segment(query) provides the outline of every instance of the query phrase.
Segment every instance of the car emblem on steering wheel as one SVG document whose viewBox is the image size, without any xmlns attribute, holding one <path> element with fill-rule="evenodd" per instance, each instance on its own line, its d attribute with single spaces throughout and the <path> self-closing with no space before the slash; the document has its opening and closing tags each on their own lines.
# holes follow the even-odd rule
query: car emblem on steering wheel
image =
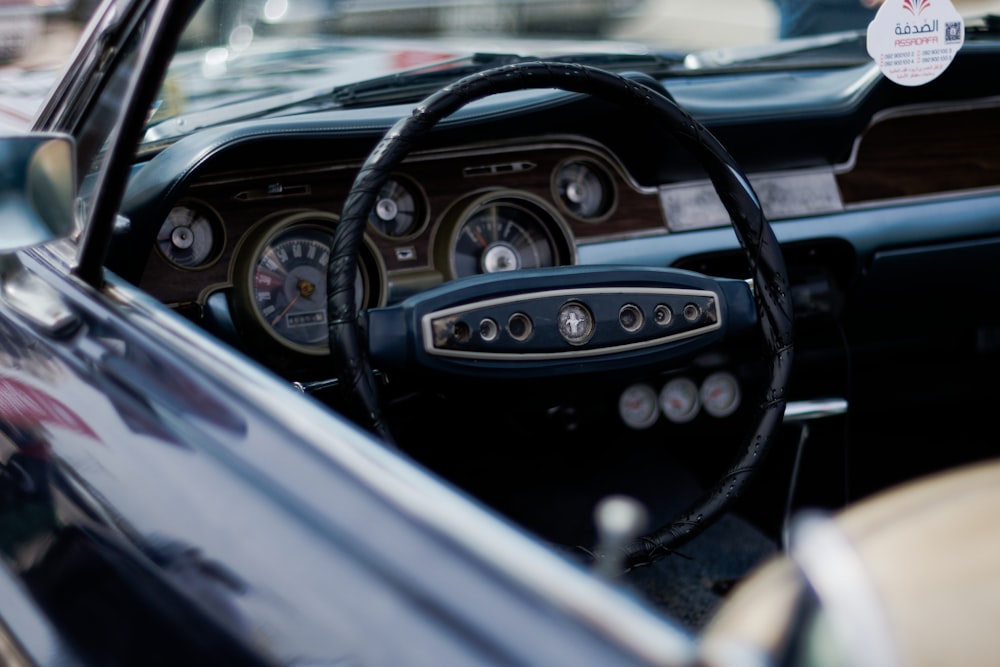
<svg viewBox="0 0 1000 667">
<path fill-rule="evenodd" d="M 562 306 L 559 311 L 557 320 L 559 332 L 566 341 L 574 345 L 580 345 L 588 341 L 593 334 L 595 327 L 594 319 L 589 310 L 580 303 L 571 302 Z"/>
</svg>

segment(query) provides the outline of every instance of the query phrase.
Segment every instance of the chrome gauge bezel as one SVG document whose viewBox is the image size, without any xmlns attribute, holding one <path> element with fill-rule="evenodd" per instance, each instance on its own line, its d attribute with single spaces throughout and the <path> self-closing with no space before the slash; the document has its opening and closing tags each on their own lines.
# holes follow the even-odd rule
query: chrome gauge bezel
<svg viewBox="0 0 1000 667">
<path fill-rule="evenodd" d="M 550 184 L 552 197 L 562 212 L 576 220 L 589 223 L 597 223 L 608 219 L 617 205 L 618 192 L 611 170 L 603 163 L 592 157 L 580 154 L 572 156 L 560 161 L 553 170 Z M 590 187 L 600 188 L 596 196 L 598 200 L 591 211 L 590 207 L 582 210 L 578 205 L 577 198 L 586 194 L 583 190 L 575 196 L 563 186 L 563 178 L 575 170 L 583 174 L 591 181 Z"/>
<path fill-rule="evenodd" d="M 339 216 L 310 210 L 264 219 L 251 229 L 237 249 L 232 268 L 232 307 L 235 318 L 251 346 L 282 350 L 309 357 L 329 355 L 328 341 L 316 343 L 305 340 L 286 335 L 287 327 L 278 327 L 275 317 L 286 317 L 296 313 L 288 294 L 282 294 L 282 300 L 263 296 L 267 290 L 261 290 L 258 280 L 263 271 L 262 267 L 281 261 L 275 253 L 276 247 L 283 246 L 292 252 L 295 239 L 300 237 L 305 252 L 315 245 L 317 233 L 323 236 L 328 251 Z M 305 295 L 307 287 L 314 308 L 299 311 L 298 315 L 318 317 L 314 325 L 326 324 L 326 274 L 322 267 L 328 266 L 329 257 L 302 254 L 285 260 L 289 267 L 289 273 L 299 274 L 300 283 L 306 285 L 296 296 Z M 380 306 L 385 291 L 382 279 L 386 272 L 373 245 L 366 237 L 363 247 L 364 252 L 359 260 L 358 307 Z M 269 303 L 273 309 L 265 313 L 261 303 Z M 295 292 L 295 286 L 284 289 Z"/>
<path fill-rule="evenodd" d="M 521 263 L 526 257 L 520 254 L 516 241 L 526 237 L 533 242 L 544 244 L 539 253 L 549 252 L 551 259 L 547 260 L 536 253 L 535 258 L 545 260 L 540 266 L 573 265 L 576 261 L 575 246 L 570 229 L 558 211 L 543 199 L 525 191 L 515 190 L 491 190 L 470 195 L 456 202 L 442 217 L 442 221 L 432 242 L 435 265 L 449 280 L 488 272 L 483 265 L 491 262 L 482 255 L 473 260 L 464 247 L 475 227 L 484 223 L 480 217 L 502 209 L 509 215 L 517 215 L 519 220 L 507 220 L 502 226 L 480 241 L 488 250 L 516 262 L 511 268 L 535 268 L 536 261 Z M 476 270 L 470 270 L 470 261 L 474 264 Z"/>
<path fill-rule="evenodd" d="M 168 213 L 157 232 L 156 245 L 158 254 L 173 267 L 188 271 L 200 271 L 215 265 L 222 255 L 226 240 L 225 229 L 221 217 L 213 207 L 198 200 L 186 199 L 178 202 Z M 204 246 L 204 250 L 191 251 L 194 255 L 193 260 L 186 257 L 187 251 L 199 245 Z M 179 234 L 186 229 L 186 235 Z M 185 221 L 189 224 L 178 224 Z"/>
</svg>

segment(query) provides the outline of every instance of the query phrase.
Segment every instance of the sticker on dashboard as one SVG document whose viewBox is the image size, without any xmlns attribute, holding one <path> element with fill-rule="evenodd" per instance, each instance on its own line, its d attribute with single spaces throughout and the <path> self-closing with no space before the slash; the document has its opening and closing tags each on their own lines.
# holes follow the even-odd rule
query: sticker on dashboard
<svg viewBox="0 0 1000 667">
<path fill-rule="evenodd" d="M 949 66 L 964 42 L 964 21 L 950 0 L 885 0 L 867 30 L 867 44 L 868 52 L 888 79 L 903 86 L 918 86 L 932 81 Z"/>
</svg>

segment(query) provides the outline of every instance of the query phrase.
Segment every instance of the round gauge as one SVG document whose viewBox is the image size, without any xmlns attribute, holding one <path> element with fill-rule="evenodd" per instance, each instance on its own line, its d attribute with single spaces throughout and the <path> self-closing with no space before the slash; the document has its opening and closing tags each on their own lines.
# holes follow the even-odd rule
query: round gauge
<svg viewBox="0 0 1000 667">
<path fill-rule="evenodd" d="M 730 372 L 721 371 L 712 374 L 705 378 L 700 389 L 700 399 L 706 412 L 715 417 L 726 417 L 732 414 L 739 408 L 741 401 L 741 393 L 738 381 Z"/>
<path fill-rule="evenodd" d="M 619 414 L 624 424 L 632 429 L 639 430 L 648 428 L 655 424 L 659 416 L 659 406 L 656 390 L 648 384 L 638 383 L 629 386 L 620 395 L 618 403 Z"/>
<path fill-rule="evenodd" d="M 481 199 L 466 210 L 452 233 L 449 254 L 453 277 L 553 266 L 560 263 L 569 253 L 564 233 L 558 246 L 551 230 L 558 227 L 557 217 L 539 203 L 524 196 L 490 196 Z"/>
<path fill-rule="evenodd" d="M 389 179 L 379 192 L 376 202 L 369 216 L 369 224 L 379 233 L 390 238 L 402 238 L 412 235 L 421 228 L 424 218 L 423 208 L 420 204 L 422 197 L 416 192 L 416 187 L 401 179 Z"/>
<path fill-rule="evenodd" d="M 584 220 L 600 219 L 610 211 L 613 197 L 613 190 L 610 179 L 605 170 L 590 160 L 573 160 L 562 164 L 556 171 L 555 180 L 555 188 L 558 199 L 568 212 Z"/>
<path fill-rule="evenodd" d="M 674 423 L 687 423 L 694 419 L 701 407 L 698 387 L 691 379 L 684 377 L 678 377 L 670 380 L 662 388 L 659 395 L 659 402 L 661 410 L 668 420 Z"/>
<path fill-rule="evenodd" d="M 157 236 L 157 246 L 166 259 L 177 266 L 191 269 L 204 267 L 215 259 L 221 246 L 220 233 L 221 226 L 216 217 L 200 206 L 188 205 L 179 205 L 171 209 L 161 226 Z"/>
<path fill-rule="evenodd" d="M 250 311 L 258 328 L 290 349 L 307 354 L 324 354 L 328 352 L 327 301 L 326 280 L 333 234 L 329 226 L 318 223 L 300 223 L 282 226 L 263 237 L 260 242 L 252 246 L 244 261 L 242 290 L 236 292 L 243 295 L 244 304 L 239 304 Z M 364 302 L 368 280 L 360 266 L 355 285 L 359 307 Z"/>
</svg>

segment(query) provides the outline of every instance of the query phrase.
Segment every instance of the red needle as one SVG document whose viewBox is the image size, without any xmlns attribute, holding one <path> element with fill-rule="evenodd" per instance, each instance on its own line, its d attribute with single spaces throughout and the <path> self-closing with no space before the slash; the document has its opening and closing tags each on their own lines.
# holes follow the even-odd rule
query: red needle
<svg viewBox="0 0 1000 667">
<path fill-rule="evenodd" d="M 271 322 L 272 327 L 277 325 L 277 324 L 293 306 L 297 302 L 301 295 L 296 295 L 289 303 Z"/>
</svg>

